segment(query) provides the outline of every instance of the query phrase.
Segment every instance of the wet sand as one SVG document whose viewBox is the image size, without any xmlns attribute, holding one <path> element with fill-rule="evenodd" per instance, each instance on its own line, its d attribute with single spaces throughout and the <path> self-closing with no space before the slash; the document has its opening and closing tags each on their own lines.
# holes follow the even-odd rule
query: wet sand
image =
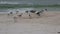
<svg viewBox="0 0 60 34">
<path fill-rule="evenodd" d="M 56 32 L 60 32 L 60 12 L 54 12 L 50 11 L 52 12 L 47 12 L 47 14 L 44 14 L 39 17 L 36 16 L 38 15 L 32 14 L 32 19 L 29 19 L 29 16 L 26 14 L 23 15 L 23 17 L 19 17 L 16 19 L 16 23 L 14 19 L 13 20 L 13 15 L 8 16 L 7 14 L 2 14 L 4 15 L 0 14 L 0 34 L 59 34 Z"/>
</svg>

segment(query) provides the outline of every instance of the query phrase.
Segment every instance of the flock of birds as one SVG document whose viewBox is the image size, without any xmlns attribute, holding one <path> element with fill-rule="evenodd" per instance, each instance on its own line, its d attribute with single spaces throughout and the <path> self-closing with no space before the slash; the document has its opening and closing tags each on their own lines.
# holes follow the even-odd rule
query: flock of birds
<svg viewBox="0 0 60 34">
<path fill-rule="evenodd" d="M 47 9 L 43 9 L 45 10 L 37 11 L 35 10 L 25 11 L 25 14 L 26 12 L 31 19 L 31 14 L 29 13 L 34 13 L 39 16 L 45 11 L 47 11 Z M 16 16 L 21 17 L 22 17 L 23 13 L 20 14 Z M 15 16 L 12 18 L 16 19 L 18 17 Z M 7 15 L 13 14 L 13 12 L 11 12 Z M 18 12 L 20 11 L 16 11 L 16 14 L 20 13 Z"/>
</svg>

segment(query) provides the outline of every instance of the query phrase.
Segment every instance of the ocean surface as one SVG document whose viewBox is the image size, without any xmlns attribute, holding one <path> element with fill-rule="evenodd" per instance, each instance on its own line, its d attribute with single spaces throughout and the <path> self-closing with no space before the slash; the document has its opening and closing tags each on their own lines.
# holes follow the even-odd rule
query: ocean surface
<svg viewBox="0 0 60 34">
<path fill-rule="evenodd" d="M 60 5 L 60 0 L 0 0 L 0 4 L 25 4 L 23 6 L 26 4 L 26 5 L 30 5 L 28 6 L 33 5 L 57 5 L 55 4 Z M 12 11 L 13 12 L 20 11 L 18 12 L 23 12 L 27 10 L 35 10 L 39 11 L 46 8 L 47 9 L 49 10 L 47 11 L 60 11 L 60 8 L 58 7 L 47 7 L 35 8 L 27 8 L 29 7 L 25 8 L 27 7 L 20 8 L 16 8 L 12 9 L 12 8 L 7 9 L 1 9 L 1 5 L 0 8 L 0 13 L 7 13 Z M 12 6 L 9 5 L 11 8 Z M 17 7 L 15 6 L 13 6 L 13 7 Z M 5 7 L 2 6 L 4 8 L 4 7 L 7 8 L 4 6 Z M 18 6 L 19 6 L 20 5 L 18 5 Z"/>
<path fill-rule="evenodd" d="M 0 0 L 0 4 L 33 4 L 31 5 L 35 4 L 46 5 L 56 4 L 60 4 L 60 0 Z"/>
</svg>

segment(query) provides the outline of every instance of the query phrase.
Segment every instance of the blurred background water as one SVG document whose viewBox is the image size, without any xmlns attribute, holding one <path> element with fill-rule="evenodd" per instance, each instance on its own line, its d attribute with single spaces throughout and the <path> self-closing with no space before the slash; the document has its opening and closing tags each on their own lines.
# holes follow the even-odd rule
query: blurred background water
<svg viewBox="0 0 60 34">
<path fill-rule="evenodd" d="M 60 4 L 60 0 L 0 0 L 0 4 L 30 4 L 34 5 L 35 4 L 46 5 L 56 4 Z"/>
<path fill-rule="evenodd" d="M 28 5 L 54 5 L 55 4 L 60 5 L 60 0 L 0 0 L 0 6 L 2 6 L 2 4 L 14 4 L 12 5 L 16 4 L 23 5 L 21 4 L 25 5 L 27 4 Z M 0 7 L 0 13 L 7 13 L 12 11 L 13 12 L 18 11 L 23 12 L 27 10 L 38 10 L 39 11 L 46 8 L 47 9 L 49 10 L 47 11 L 60 11 L 60 7 L 38 7 L 40 8 L 29 7 L 17 8 L 9 8 L 7 9 L 3 7 L 5 9 L 1 9 Z M 15 5 L 15 7 L 16 7 L 16 6 Z"/>
</svg>

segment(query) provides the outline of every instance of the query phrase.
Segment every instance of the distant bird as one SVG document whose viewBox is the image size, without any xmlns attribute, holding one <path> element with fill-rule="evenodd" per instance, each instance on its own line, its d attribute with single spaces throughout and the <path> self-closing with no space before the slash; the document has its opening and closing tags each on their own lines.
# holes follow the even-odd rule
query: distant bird
<svg viewBox="0 0 60 34">
<path fill-rule="evenodd" d="M 31 15 L 29 13 L 29 17 L 31 20 Z"/>
<path fill-rule="evenodd" d="M 35 13 L 37 11 L 35 10 L 30 10 L 31 13 Z"/>
<path fill-rule="evenodd" d="M 44 11 L 45 10 L 43 10 L 39 11 L 36 13 L 39 17 Z"/>
<path fill-rule="evenodd" d="M 18 14 L 18 17 L 22 17 L 23 13 L 22 12 L 19 16 Z"/>
<path fill-rule="evenodd" d="M 35 13 L 39 16 L 40 16 L 40 12 Z"/>
<path fill-rule="evenodd" d="M 40 14 L 41 14 L 45 11 L 43 10 L 37 12 L 36 10 L 35 10 L 30 10 L 31 13 L 35 13 L 40 16 Z M 46 9 L 45 8 L 45 10 L 46 10 Z"/>
<path fill-rule="evenodd" d="M 10 12 L 10 14 L 13 14 L 13 12 Z"/>
<path fill-rule="evenodd" d="M 10 12 L 7 14 L 8 16 L 13 14 L 13 12 Z"/>
<path fill-rule="evenodd" d="M 45 10 L 41 10 L 40 13 L 43 13 L 44 11 Z"/>
<path fill-rule="evenodd" d="M 25 13 L 28 13 L 28 11 L 25 11 Z"/>
<path fill-rule="evenodd" d="M 44 10 L 47 11 L 47 9 Z"/>
<path fill-rule="evenodd" d="M 31 20 L 31 16 L 29 11 L 25 11 L 25 14 L 26 12 Z"/>
</svg>

